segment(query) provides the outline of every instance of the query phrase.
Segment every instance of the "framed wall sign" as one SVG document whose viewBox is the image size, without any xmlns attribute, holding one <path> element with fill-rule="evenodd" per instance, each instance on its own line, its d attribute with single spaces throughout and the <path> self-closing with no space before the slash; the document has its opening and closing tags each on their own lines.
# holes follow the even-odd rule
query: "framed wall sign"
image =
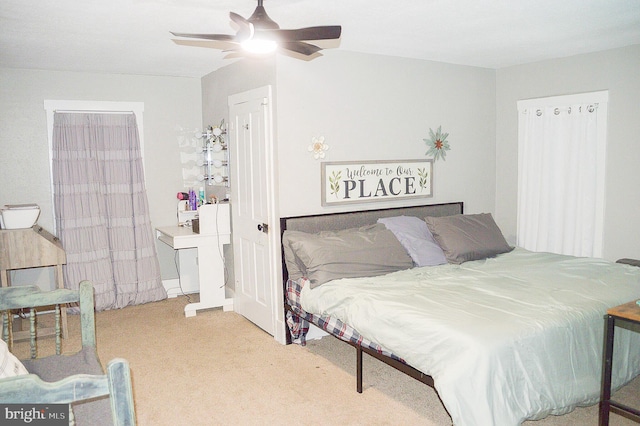
<svg viewBox="0 0 640 426">
<path fill-rule="evenodd" d="M 322 205 L 327 206 L 340 204 L 387 201 L 400 199 L 429 197 L 433 196 L 433 159 L 413 160 L 347 162 L 322 162 Z"/>
</svg>

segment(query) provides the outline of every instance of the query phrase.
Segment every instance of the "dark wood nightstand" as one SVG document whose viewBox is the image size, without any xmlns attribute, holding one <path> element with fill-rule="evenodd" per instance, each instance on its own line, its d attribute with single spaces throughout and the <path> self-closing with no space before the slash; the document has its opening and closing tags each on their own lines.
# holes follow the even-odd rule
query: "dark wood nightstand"
<svg viewBox="0 0 640 426">
<path fill-rule="evenodd" d="M 614 344 L 614 333 L 616 322 L 621 321 L 640 324 L 640 307 L 635 300 L 607 310 L 606 323 L 604 356 L 601 398 L 599 414 L 599 426 L 607 426 L 609 423 L 609 415 L 612 408 L 616 411 L 632 414 L 640 418 L 640 410 L 625 405 L 611 400 L 611 385 L 612 363 Z"/>
</svg>

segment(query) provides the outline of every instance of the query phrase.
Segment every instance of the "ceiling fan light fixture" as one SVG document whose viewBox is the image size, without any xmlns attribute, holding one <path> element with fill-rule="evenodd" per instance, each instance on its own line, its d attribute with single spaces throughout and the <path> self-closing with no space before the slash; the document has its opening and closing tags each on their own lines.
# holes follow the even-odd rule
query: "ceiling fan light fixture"
<svg viewBox="0 0 640 426">
<path fill-rule="evenodd" d="M 225 34 L 198 34 L 170 32 L 175 36 L 222 42 L 236 46 L 229 51 L 236 52 L 240 49 L 249 54 L 258 56 L 272 54 L 277 50 L 283 53 L 289 52 L 310 59 L 321 56 L 318 52 L 324 48 L 312 43 L 317 40 L 339 40 L 341 36 L 341 26 L 337 25 L 314 26 L 295 29 L 280 29 L 279 25 L 268 16 L 262 4 L 264 0 L 258 0 L 258 5 L 253 14 L 247 19 L 234 12 L 229 12 L 229 16 L 232 22 L 237 29 L 235 35 Z"/>
<path fill-rule="evenodd" d="M 275 52 L 278 46 L 276 42 L 272 40 L 268 40 L 256 38 L 252 38 L 242 42 L 241 47 L 246 51 L 250 53 L 263 55 Z"/>
</svg>

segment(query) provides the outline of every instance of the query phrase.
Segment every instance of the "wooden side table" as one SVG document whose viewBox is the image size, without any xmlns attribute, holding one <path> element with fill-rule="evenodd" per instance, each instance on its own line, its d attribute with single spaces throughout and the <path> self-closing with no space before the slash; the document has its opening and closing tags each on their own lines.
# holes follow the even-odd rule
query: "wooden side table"
<svg viewBox="0 0 640 426">
<path fill-rule="evenodd" d="M 614 410 L 632 414 L 636 416 L 640 417 L 640 410 L 625 405 L 615 401 L 611 400 L 611 387 L 612 365 L 614 342 L 614 332 L 616 323 L 620 321 L 640 324 L 640 307 L 635 300 L 609 309 L 607 309 L 606 321 L 604 359 L 601 398 L 599 414 L 599 426 L 608 426 L 610 412 L 613 406 Z"/>
<path fill-rule="evenodd" d="M 0 282 L 2 287 L 11 287 L 10 270 L 46 267 L 54 267 L 55 278 L 58 289 L 64 289 L 62 265 L 66 263 L 66 254 L 59 239 L 37 224 L 30 228 L 6 230 L 0 230 Z M 62 338 L 67 338 L 68 331 L 67 326 L 67 315 L 66 308 L 62 308 Z M 16 331 L 13 337 L 17 340 L 22 340 L 30 338 L 29 330 Z M 40 335 L 42 336 L 55 334 L 55 329 L 51 327 L 41 330 Z"/>
</svg>

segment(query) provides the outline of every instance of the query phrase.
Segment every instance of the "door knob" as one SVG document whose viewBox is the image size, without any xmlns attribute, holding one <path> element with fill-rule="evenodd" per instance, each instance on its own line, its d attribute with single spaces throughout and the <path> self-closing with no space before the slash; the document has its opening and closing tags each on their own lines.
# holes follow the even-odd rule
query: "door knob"
<svg viewBox="0 0 640 426">
<path fill-rule="evenodd" d="M 258 230 L 265 233 L 265 234 L 268 233 L 268 225 L 264 223 L 260 224 L 258 224 L 257 227 Z"/>
</svg>

